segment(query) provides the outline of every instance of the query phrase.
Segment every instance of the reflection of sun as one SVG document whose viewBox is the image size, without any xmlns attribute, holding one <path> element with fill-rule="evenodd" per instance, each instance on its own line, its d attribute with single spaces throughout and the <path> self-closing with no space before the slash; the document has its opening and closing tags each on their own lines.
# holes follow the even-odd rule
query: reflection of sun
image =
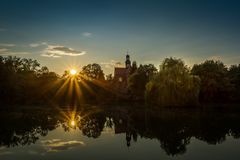
<svg viewBox="0 0 240 160">
<path fill-rule="evenodd" d="M 70 72 L 71 75 L 76 75 L 77 71 L 75 69 L 71 69 Z"/>
</svg>

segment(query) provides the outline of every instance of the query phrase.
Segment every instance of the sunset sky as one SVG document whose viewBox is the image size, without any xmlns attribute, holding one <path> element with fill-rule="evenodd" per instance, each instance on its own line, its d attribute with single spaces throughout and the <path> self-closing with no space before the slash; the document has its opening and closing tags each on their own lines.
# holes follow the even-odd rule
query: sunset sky
<svg viewBox="0 0 240 160">
<path fill-rule="evenodd" d="M 81 67 L 89 63 L 97 63 L 101 64 L 105 73 L 109 73 L 113 72 L 113 67 L 116 62 L 124 62 L 127 50 L 128 50 L 132 60 L 136 60 L 137 64 L 144 63 L 152 63 L 158 66 L 164 58 L 171 56 L 184 59 L 186 63 L 190 66 L 195 63 L 200 63 L 207 59 L 214 59 L 223 61 L 227 65 L 240 63 L 240 1 L 236 0 L 203 0 L 199 1 L 195 0 L 154 0 L 137 1 L 123 0 L 119 1 L 89 0 L 84 1 L 62 0 L 0 0 L 0 55 L 14 55 L 22 57 L 37 59 L 42 65 L 48 66 L 50 70 L 62 74 L 65 69 L 72 66 Z"/>
</svg>

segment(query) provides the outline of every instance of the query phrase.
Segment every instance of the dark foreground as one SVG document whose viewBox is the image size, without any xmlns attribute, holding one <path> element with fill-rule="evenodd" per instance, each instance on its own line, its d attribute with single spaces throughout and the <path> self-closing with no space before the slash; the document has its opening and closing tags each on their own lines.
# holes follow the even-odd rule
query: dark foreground
<svg viewBox="0 0 240 160">
<path fill-rule="evenodd" d="M 170 109 L 152 110 L 141 107 L 123 106 L 109 106 L 105 107 L 90 106 L 86 107 L 79 107 L 53 108 L 42 109 L 38 106 L 33 109 L 22 107 L 15 109 L 2 109 L 0 112 L 0 160 L 15 159 L 76 159 L 102 159 L 106 160 L 119 159 L 204 159 L 227 159 L 236 160 L 240 159 L 240 109 L 234 109 L 231 110 L 222 108 L 194 110 L 196 109 Z"/>
</svg>

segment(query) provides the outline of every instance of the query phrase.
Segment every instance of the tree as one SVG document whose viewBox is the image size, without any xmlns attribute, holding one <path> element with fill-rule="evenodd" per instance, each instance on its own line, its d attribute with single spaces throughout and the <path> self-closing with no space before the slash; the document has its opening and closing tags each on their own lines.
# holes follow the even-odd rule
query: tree
<svg viewBox="0 0 240 160">
<path fill-rule="evenodd" d="M 108 82 L 112 82 L 113 81 L 113 77 L 112 74 L 108 74 L 107 76 L 106 74 L 106 79 Z"/>
<path fill-rule="evenodd" d="M 157 71 L 156 67 L 152 64 L 146 64 L 148 65 L 144 64 L 146 65 L 140 65 L 138 69 L 139 72 L 144 73 L 147 77 L 148 79 L 152 77 L 150 76 L 152 76 L 157 73 Z"/>
<path fill-rule="evenodd" d="M 91 64 L 89 64 L 83 67 L 81 73 L 80 71 L 80 76 L 82 80 L 80 83 L 82 84 L 82 92 L 86 101 L 93 102 L 103 102 L 103 98 L 106 98 L 106 100 L 109 96 L 109 92 L 106 92 L 106 82 L 105 80 L 103 71 L 100 65 L 95 63 Z M 110 78 L 109 81 L 111 81 L 111 77 L 112 76 L 106 78 Z"/>
<path fill-rule="evenodd" d="M 100 65 L 95 63 L 91 64 L 87 64 L 89 65 L 83 67 L 81 72 L 79 73 L 82 75 L 90 79 L 99 80 L 104 80 L 104 75 L 103 70 L 102 70 Z"/>
<path fill-rule="evenodd" d="M 1 57 L 0 79 L 0 96 L 2 100 L 2 103 L 15 103 L 16 99 L 17 99 L 21 96 L 21 79 L 22 77 L 18 74 L 21 73 L 22 67 L 22 60 L 19 58 L 10 56 L 8 57 Z"/>
<path fill-rule="evenodd" d="M 42 66 L 44 67 L 40 67 L 42 68 L 38 70 L 38 75 L 42 75 L 47 74 L 49 73 L 49 69 L 45 66 Z"/>
<path fill-rule="evenodd" d="M 28 72 L 37 72 L 38 68 L 39 66 L 40 68 L 40 64 L 36 61 L 38 60 L 27 59 L 26 58 L 22 59 L 22 61 L 23 71 Z"/>
<path fill-rule="evenodd" d="M 128 88 L 131 93 L 135 98 L 140 99 L 144 99 L 144 97 L 145 87 L 151 76 L 153 76 L 157 71 L 157 70 L 153 64 L 150 64 L 146 65 L 140 65 L 137 69 L 128 79 Z"/>
<path fill-rule="evenodd" d="M 198 100 L 200 80 L 197 76 L 194 76 L 190 75 L 189 70 L 181 59 L 167 58 L 166 58 L 161 65 L 159 73 L 156 74 L 150 81 L 146 86 L 145 97 L 146 102 L 150 104 L 156 104 L 162 106 L 181 106 L 194 105 L 198 104 Z"/>
<path fill-rule="evenodd" d="M 240 64 L 238 65 L 232 65 L 229 69 L 228 74 L 229 80 L 230 78 L 230 83 L 233 85 L 232 100 L 237 101 L 239 101 L 240 99 Z"/>
<path fill-rule="evenodd" d="M 136 61 L 133 61 L 132 66 L 130 69 L 130 75 L 137 71 L 137 65 Z"/>
<path fill-rule="evenodd" d="M 29 104 L 42 102 L 44 101 L 43 96 L 47 97 L 52 91 L 53 86 L 51 84 L 58 78 L 57 74 L 53 72 L 49 72 L 48 67 L 42 67 L 40 70 L 40 64 L 36 60 L 28 59 L 23 59 L 16 57 L 8 56 L 10 57 L 0 57 L 0 98 L 2 99 L 1 103 L 10 104 Z"/>
<path fill-rule="evenodd" d="M 201 64 L 195 64 L 192 69 L 191 72 L 194 76 L 195 75 L 199 76 L 201 80 L 200 95 L 200 100 L 204 102 L 212 102 L 223 101 L 229 99 L 230 93 L 233 87 L 232 86 L 230 82 L 230 80 L 228 76 L 228 71 L 227 67 L 223 64 L 223 62 L 211 60 L 208 60 Z"/>
</svg>

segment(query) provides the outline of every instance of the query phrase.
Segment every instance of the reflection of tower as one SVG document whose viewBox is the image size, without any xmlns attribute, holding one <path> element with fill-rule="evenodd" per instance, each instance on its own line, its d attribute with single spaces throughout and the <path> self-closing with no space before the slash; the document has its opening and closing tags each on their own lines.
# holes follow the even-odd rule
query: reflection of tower
<svg viewBox="0 0 240 160">
<path fill-rule="evenodd" d="M 130 147 L 131 143 L 131 133 L 130 132 L 126 132 L 126 135 L 127 147 Z"/>
<path fill-rule="evenodd" d="M 131 68 L 131 64 L 130 57 L 127 53 L 126 58 L 125 65 L 126 69 L 127 69 Z"/>
</svg>

